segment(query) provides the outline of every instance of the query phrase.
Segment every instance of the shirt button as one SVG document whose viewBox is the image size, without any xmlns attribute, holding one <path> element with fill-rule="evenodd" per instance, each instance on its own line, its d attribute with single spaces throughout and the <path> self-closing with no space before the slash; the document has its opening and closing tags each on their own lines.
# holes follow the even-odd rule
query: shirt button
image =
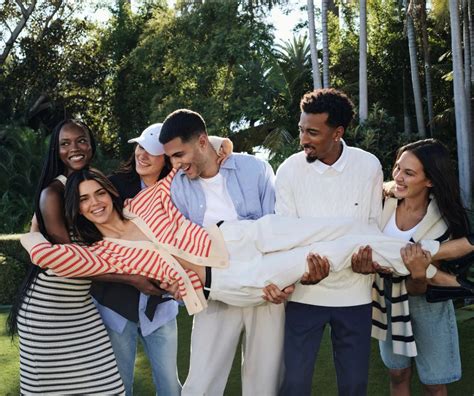
<svg viewBox="0 0 474 396">
<path fill-rule="evenodd" d="M 200 205 L 200 208 L 203 208 L 203 205 Z"/>
</svg>

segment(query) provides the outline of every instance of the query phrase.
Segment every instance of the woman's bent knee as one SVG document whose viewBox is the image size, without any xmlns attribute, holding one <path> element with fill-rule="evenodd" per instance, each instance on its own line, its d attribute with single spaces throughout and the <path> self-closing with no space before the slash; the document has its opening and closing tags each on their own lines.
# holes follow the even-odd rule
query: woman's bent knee
<svg viewBox="0 0 474 396">
<path fill-rule="evenodd" d="M 427 385 L 425 384 L 423 385 L 425 392 L 426 395 L 438 396 L 442 396 L 447 395 L 447 387 L 445 384 Z"/>
<path fill-rule="evenodd" d="M 411 367 L 407 367 L 409 368 L 397 369 L 390 369 L 389 374 L 390 372 L 390 381 L 394 384 L 398 384 L 410 381 L 412 373 L 412 371 Z"/>
</svg>

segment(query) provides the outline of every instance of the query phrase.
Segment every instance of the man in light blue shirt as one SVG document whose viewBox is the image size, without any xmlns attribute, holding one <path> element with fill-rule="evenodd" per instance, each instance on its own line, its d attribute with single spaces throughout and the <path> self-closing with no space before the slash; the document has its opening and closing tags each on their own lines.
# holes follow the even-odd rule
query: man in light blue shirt
<svg viewBox="0 0 474 396">
<path fill-rule="evenodd" d="M 228 220 L 243 219 L 256 219 L 273 212 L 275 199 L 273 171 L 268 164 L 252 156 L 244 154 L 233 154 L 219 167 L 217 155 L 210 145 L 204 121 L 200 115 L 189 110 L 178 110 L 168 116 L 163 124 L 160 139 L 174 167 L 180 169 L 173 181 L 171 188 L 172 201 L 189 220 L 204 226 Z M 277 395 L 282 357 L 284 306 L 266 303 L 256 307 L 241 308 L 210 300 L 207 309 L 195 316 L 191 341 L 191 358 L 189 372 L 181 395 L 223 395 L 240 336 L 243 331 L 242 395 L 247 396 Z M 205 286 L 209 287 L 208 274 Z"/>
</svg>

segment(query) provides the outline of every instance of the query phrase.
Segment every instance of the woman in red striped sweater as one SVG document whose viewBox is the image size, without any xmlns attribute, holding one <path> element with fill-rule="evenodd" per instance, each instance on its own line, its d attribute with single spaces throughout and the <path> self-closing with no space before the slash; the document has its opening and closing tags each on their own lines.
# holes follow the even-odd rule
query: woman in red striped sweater
<svg viewBox="0 0 474 396">
<path fill-rule="evenodd" d="M 66 215 L 76 237 L 83 244 L 52 245 L 38 233 L 30 233 L 22 237 L 23 246 L 29 251 L 33 262 L 42 267 L 50 268 L 57 274 L 67 277 L 86 277 L 104 273 L 128 273 L 144 275 L 162 281 L 178 283 L 180 293 L 190 314 L 197 313 L 207 306 L 202 285 L 209 286 L 211 278 L 210 297 L 234 305 L 252 305 L 262 303 L 262 288 L 271 282 L 282 288 L 297 281 L 306 270 L 305 259 L 309 252 L 316 251 L 331 258 L 331 270 L 339 270 L 350 264 L 352 252 L 369 241 L 380 264 L 394 267 L 397 273 L 409 274 L 400 259 L 399 250 L 406 242 L 384 236 L 376 226 L 365 225 L 344 218 L 338 223 L 321 219 L 292 219 L 271 215 L 257 221 L 224 222 L 220 230 L 216 225 L 204 229 L 186 219 L 173 204 L 170 197 L 170 185 L 175 172 L 126 202 L 123 208 L 117 191 L 100 172 L 90 169 L 76 172 L 69 177 L 65 193 Z M 471 239 L 462 238 L 439 247 L 437 242 L 427 241 L 426 246 L 440 259 L 449 258 L 474 251 Z M 438 282 L 457 286 L 455 277 L 443 276 Z M 281 232 L 289 229 L 298 231 L 293 233 Z M 211 266 L 218 269 L 210 271 Z"/>
</svg>

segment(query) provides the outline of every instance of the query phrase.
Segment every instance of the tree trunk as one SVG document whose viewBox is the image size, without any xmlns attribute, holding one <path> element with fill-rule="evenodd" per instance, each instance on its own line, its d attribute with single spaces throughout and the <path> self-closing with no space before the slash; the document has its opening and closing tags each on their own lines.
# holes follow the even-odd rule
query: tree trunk
<svg viewBox="0 0 474 396">
<path fill-rule="evenodd" d="M 332 13 L 339 19 L 339 8 L 338 4 L 336 4 L 335 0 L 328 0 L 328 11 Z"/>
<path fill-rule="evenodd" d="M 402 78 L 403 100 L 403 110 L 404 128 L 404 132 L 406 136 L 410 136 L 411 134 L 411 120 L 408 108 L 408 102 L 407 104 L 408 99 L 407 88 L 407 78 L 405 69 L 404 68 Z"/>
<path fill-rule="evenodd" d="M 473 135 L 473 123 L 471 101 L 471 52 L 469 22 L 469 14 L 468 16 L 469 9 L 468 0 L 462 0 L 463 36 L 464 62 L 464 86 L 466 101 L 466 109 L 469 129 L 468 131 L 468 135 L 470 151 L 470 158 L 474 158 Z M 470 161 L 471 179 L 474 179 L 474 161 Z M 474 181 L 474 180 L 471 180 L 471 186 Z"/>
<path fill-rule="evenodd" d="M 320 89 L 322 88 L 319 68 L 319 64 L 317 52 L 317 42 L 315 29 L 314 16 L 314 5 L 313 0 L 307 0 L 308 15 L 309 29 L 309 34 L 310 46 L 312 69 L 313 85 L 314 89 Z"/>
<path fill-rule="evenodd" d="M 459 179 L 463 203 L 467 208 L 471 208 L 472 194 L 472 190 L 470 170 L 470 152 L 468 133 L 469 129 L 466 106 L 467 102 L 466 100 L 464 86 L 463 63 L 461 39 L 458 3 L 457 0 L 449 0 L 450 23 L 451 31 L 451 44 L 453 68 L 453 83 L 455 108 L 456 130 L 458 159 Z"/>
<path fill-rule="evenodd" d="M 367 5 L 366 0 L 360 0 L 360 24 L 359 47 L 359 117 L 360 123 L 365 122 L 368 116 L 368 100 L 367 77 Z"/>
<path fill-rule="evenodd" d="M 323 55 L 323 84 L 324 88 L 330 88 L 329 75 L 329 55 L 328 32 L 328 0 L 322 0 L 322 31 L 323 51 L 322 49 Z"/>
<path fill-rule="evenodd" d="M 433 97 L 432 88 L 431 73 L 430 50 L 428 36 L 427 24 L 426 9 L 426 0 L 421 0 L 421 6 L 420 10 L 422 38 L 424 61 L 425 80 L 428 111 L 428 120 L 430 135 L 433 136 L 435 135 L 433 120 L 434 116 L 433 109 Z"/>
<path fill-rule="evenodd" d="M 405 0 L 406 10 L 407 36 L 409 48 L 410 62 L 411 76 L 414 99 L 418 133 L 420 137 L 424 138 L 426 135 L 423 111 L 421 90 L 417 64 L 417 55 L 414 24 L 410 9 Z"/>
<path fill-rule="evenodd" d="M 29 18 L 33 12 L 36 5 L 36 0 L 33 0 L 29 5 L 28 9 L 25 9 L 22 3 L 18 2 L 19 6 L 20 5 L 22 16 L 20 20 L 11 34 L 9 38 L 5 44 L 5 47 L 3 51 L 0 55 L 0 68 L 4 64 L 8 56 L 13 48 L 13 46 L 18 37 L 26 25 Z"/>
<path fill-rule="evenodd" d="M 467 2 L 468 6 L 468 22 L 470 42 L 470 54 L 471 76 L 471 83 L 474 84 L 474 21 L 473 23 L 474 15 L 474 11 L 472 5 L 472 0 L 468 0 Z"/>
</svg>

